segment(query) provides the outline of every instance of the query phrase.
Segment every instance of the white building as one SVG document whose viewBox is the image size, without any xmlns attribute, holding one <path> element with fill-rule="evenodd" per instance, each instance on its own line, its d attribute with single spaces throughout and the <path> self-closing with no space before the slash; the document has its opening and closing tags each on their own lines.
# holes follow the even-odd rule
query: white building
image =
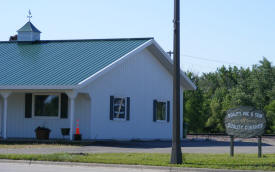
<svg viewBox="0 0 275 172">
<path fill-rule="evenodd" d="M 170 57 L 156 42 L 153 38 L 109 39 L 74 40 L 40 40 L 40 31 L 29 21 L 18 32 L 18 41 L 0 41 L 0 105 L 1 135 L 2 139 L 13 138 L 35 138 L 35 127 L 45 127 L 51 129 L 50 138 L 55 139 L 63 138 L 60 128 L 70 128 L 70 135 L 67 139 L 73 139 L 76 127 L 76 121 L 79 120 L 79 128 L 83 139 L 120 139 L 124 140 L 137 139 L 171 139 L 172 129 L 172 70 L 172 61 Z M 181 101 L 182 101 L 183 90 L 195 90 L 195 85 L 181 71 Z M 181 113 L 183 101 L 181 107 Z"/>
</svg>

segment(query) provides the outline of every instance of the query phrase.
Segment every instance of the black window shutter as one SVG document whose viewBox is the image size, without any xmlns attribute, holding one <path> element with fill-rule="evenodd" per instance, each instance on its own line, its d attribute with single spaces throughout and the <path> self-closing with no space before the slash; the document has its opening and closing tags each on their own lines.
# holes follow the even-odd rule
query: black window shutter
<svg viewBox="0 0 275 172">
<path fill-rule="evenodd" d="M 32 94 L 30 93 L 26 93 L 25 96 L 25 118 L 31 118 L 32 114 Z"/>
<path fill-rule="evenodd" d="M 170 101 L 167 101 L 167 122 L 171 121 L 170 120 Z"/>
<path fill-rule="evenodd" d="M 62 93 L 61 96 L 61 118 L 68 118 L 68 96 L 64 93 Z"/>
<path fill-rule="evenodd" d="M 113 120 L 113 108 L 114 96 L 110 96 L 110 120 Z"/>
<path fill-rule="evenodd" d="M 130 97 L 127 97 L 127 113 L 126 120 L 130 120 Z"/>
<path fill-rule="evenodd" d="M 153 121 L 156 121 L 156 112 L 157 100 L 154 100 L 153 103 Z"/>
</svg>

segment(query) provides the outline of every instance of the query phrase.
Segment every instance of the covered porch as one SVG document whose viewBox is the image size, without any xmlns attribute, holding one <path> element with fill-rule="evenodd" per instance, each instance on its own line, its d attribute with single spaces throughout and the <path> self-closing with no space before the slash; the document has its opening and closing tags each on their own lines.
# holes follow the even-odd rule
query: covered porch
<svg viewBox="0 0 275 172">
<path fill-rule="evenodd" d="M 83 93 L 70 90 L 7 90 L 3 91 L 0 91 L 0 138 L 4 140 L 24 139 L 28 139 L 32 140 L 36 139 L 36 134 L 35 129 L 38 127 L 42 127 L 50 129 L 49 140 L 63 140 L 72 141 L 75 133 L 76 126 L 78 120 L 80 132 L 84 140 L 90 139 L 91 133 L 91 99 L 89 93 Z M 62 134 L 62 130 L 66 129 L 69 133 L 64 135 L 64 131 Z"/>
</svg>

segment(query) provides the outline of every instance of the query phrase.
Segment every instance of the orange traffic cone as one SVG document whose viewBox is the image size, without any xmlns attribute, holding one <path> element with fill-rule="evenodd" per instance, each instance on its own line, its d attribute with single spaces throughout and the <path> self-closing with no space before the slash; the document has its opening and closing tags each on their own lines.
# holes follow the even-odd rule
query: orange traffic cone
<svg viewBox="0 0 275 172">
<path fill-rule="evenodd" d="M 80 134 L 79 127 L 79 120 L 77 120 L 76 131 L 76 133 L 74 135 L 74 140 L 81 140 L 82 139 L 82 135 Z"/>
<path fill-rule="evenodd" d="M 76 131 L 75 135 L 76 134 L 80 134 L 79 125 L 79 120 L 77 120 Z"/>
</svg>

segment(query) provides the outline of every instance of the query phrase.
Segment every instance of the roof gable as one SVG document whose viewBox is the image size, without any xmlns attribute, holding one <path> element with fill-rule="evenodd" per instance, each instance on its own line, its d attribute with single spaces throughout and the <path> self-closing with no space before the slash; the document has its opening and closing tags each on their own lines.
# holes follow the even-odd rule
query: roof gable
<svg viewBox="0 0 275 172">
<path fill-rule="evenodd" d="M 99 77 L 103 75 L 125 61 L 127 58 L 131 58 L 132 57 L 136 54 L 142 51 L 146 48 L 150 51 L 153 55 L 167 70 L 172 76 L 173 72 L 173 62 L 169 55 L 164 51 L 154 39 L 151 39 L 130 52 L 112 63 L 93 75 L 91 76 L 79 83 L 78 87 L 83 87 L 88 85 Z M 195 84 L 188 78 L 182 70 L 180 72 L 180 79 L 181 87 L 182 85 L 185 90 L 195 90 L 196 88 Z"/>
<path fill-rule="evenodd" d="M 172 76 L 173 74 L 173 61 L 169 55 L 164 51 L 156 41 L 152 40 L 152 45 L 151 43 L 148 47 L 149 50 L 159 61 L 168 71 Z M 195 84 L 188 78 L 182 70 L 180 70 L 180 79 L 181 87 L 182 85 L 185 90 L 194 90 L 197 88 Z"/>
</svg>

